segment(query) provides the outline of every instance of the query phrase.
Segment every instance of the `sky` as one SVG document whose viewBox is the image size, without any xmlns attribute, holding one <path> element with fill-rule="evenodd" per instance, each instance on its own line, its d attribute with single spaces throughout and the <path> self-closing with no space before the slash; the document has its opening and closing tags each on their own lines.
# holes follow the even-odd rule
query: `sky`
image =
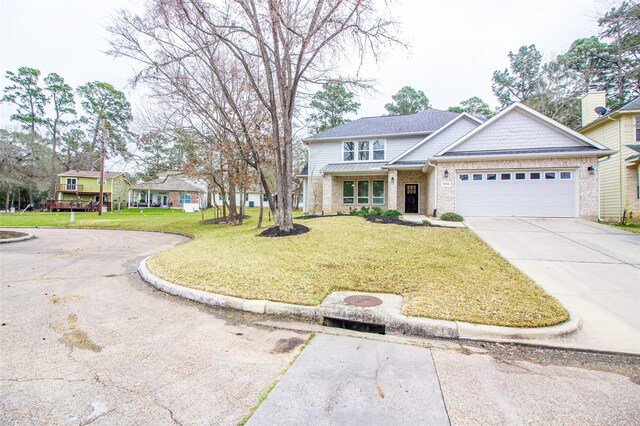
<svg viewBox="0 0 640 426">
<path fill-rule="evenodd" d="M 409 50 L 395 49 L 383 53 L 381 62 L 367 61 L 360 70 L 360 77 L 375 80 L 375 90 L 357 94 L 361 106 L 358 116 L 385 115 L 384 106 L 401 87 L 408 85 L 425 92 L 434 108 L 446 109 L 472 96 L 480 96 L 494 108 L 498 103 L 491 90 L 492 71 L 508 67 L 508 53 L 526 44 L 535 44 L 547 60 L 568 49 L 573 40 L 598 33 L 596 17 L 611 4 L 610 0 L 405 0 L 390 3 L 390 11 L 401 24 L 400 37 L 410 45 Z M 22 65 L 40 69 L 43 75 L 57 71 L 73 88 L 94 80 L 105 81 L 124 91 L 134 108 L 134 114 L 144 108 L 143 90 L 132 88 L 128 83 L 136 68 L 134 63 L 106 55 L 109 35 L 105 28 L 118 9 L 140 10 L 142 2 L 137 0 L 0 0 L 0 54 L 1 88 L 9 85 L 3 74 L 8 70 L 15 71 Z M 9 117 L 14 112 L 10 104 L 0 104 L 0 128 L 10 126 Z M 355 68 L 344 63 L 344 74 L 353 74 Z"/>
</svg>

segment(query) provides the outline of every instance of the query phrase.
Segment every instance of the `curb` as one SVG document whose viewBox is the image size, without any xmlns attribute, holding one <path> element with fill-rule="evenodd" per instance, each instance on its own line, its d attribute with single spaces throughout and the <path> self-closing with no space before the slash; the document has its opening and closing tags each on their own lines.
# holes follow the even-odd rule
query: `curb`
<svg viewBox="0 0 640 426">
<path fill-rule="evenodd" d="M 170 294 L 207 305 L 232 309 L 259 314 L 296 316 L 320 322 L 326 317 L 384 325 L 389 332 L 431 338 L 448 338 L 470 340 L 507 339 L 537 339 L 563 336 L 577 331 L 581 325 L 580 317 L 569 311 L 570 318 L 563 323 L 554 326 L 533 328 L 519 328 L 474 324 L 465 322 L 406 316 L 401 314 L 380 315 L 369 311 L 362 311 L 361 315 L 355 316 L 346 311 L 319 306 L 307 306 L 260 300 L 254 300 L 222 295 L 185 287 L 165 280 L 151 273 L 146 264 L 148 257 L 141 261 L 138 271 L 142 279 L 157 289 Z"/>
<path fill-rule="evenodd" d="M 5 239 L 0 239 L 0 244 L 17 242 L 24 241 L 34 238 L 34 234 L 27 233 L 25 236 L 13 238 Z"/>
</svg>

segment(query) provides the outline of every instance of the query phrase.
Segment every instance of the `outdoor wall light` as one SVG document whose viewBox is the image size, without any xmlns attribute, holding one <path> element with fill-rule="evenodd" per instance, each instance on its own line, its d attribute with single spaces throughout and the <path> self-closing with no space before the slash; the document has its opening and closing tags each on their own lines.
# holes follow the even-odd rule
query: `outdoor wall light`
<svg viewBox="0 0 640 426">
<path fill-rule="evenodd" d="M 394 176 L 391 176 L 391 182 L 392 184 L 395 180 Z"/>
<path fill-rule="evenodd" d="M 594 173 L 595 175 L 595 169 L 593 165 L 589 165 L 587 169 L 589 173 L 593 175 Z"/>
<path fill-rule="evenodd" d="M 449 177 L 449 173 L 447 169 L 444 171 L 444 177 L 447 178 Z"/>
</svg>

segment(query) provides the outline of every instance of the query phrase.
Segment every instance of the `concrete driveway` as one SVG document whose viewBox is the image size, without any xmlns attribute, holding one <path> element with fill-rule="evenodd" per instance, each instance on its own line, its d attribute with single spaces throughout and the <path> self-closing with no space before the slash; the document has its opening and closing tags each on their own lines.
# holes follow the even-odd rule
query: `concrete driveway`
<svg viewBox="0 0 640 426">
<path fill-rule="evenodd" d="M 610 351 L 640 353 L 640 236 L 610 227 L 579 219 L 488 218 L 467 218 L 465 222 L 476 234 L 513 264 L 533 279 L 571 311 L 575 312 L 583 321 L 582 329 L 570 336 L 546 342 L 556 345 Z"/>
<path fill-rule="evenodd" d="M 184 241 L 182 237 L 158 233 L 88 230 L 32 229 L 37 238 L 24 242 L 4 244 L 0 247 L 0 424 L 118 424 L 237 424 L 291 361 L 308 334 L 256 326 L 251 323 L 252 317 L 230 311 L 210 309 L 154 290 L 137 278 L 136 263 L 142 257 Z"/>
</svg>

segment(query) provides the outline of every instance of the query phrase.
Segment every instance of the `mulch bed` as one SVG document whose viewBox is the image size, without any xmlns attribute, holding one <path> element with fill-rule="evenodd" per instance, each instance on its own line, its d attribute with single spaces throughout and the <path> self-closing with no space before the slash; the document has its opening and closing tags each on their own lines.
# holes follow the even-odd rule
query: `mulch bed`
<svg viewBox="0 0 640 426">
<path fill-rule="evenodd" d="M 294 223 L 293 230 L 289 231 L 282 231 L 276 226 L 272 226 L 259 233 L 258 236 L 263 237 L 283 237 L 303 234 L 309 232 L 310 230 L 309 228 L 303 225 Z"/>
<path fill-rule="evenodd" d="M 376 215 L 370 216 L 363 217 L 367 220 L 374 223 L 389 224 L 395 224 L 404 226 L 415 227 L 423 227 L 428 225 L 420 223 L 406 221 L 402 220 L 397 216 L 389 216 Z M 296 219 L 300 219 L 307 220 L 317 218 L 340 217 L 347 217 L 352 215 L 333 215 L 313 215 L 303 216 Z"/>
<path fill-rule="evenodd" d="M 230 223 L 231 219 L 227 216 L 215 219 L 210 219 L 199 222 L 202 224 L 213 224 Z M 245 215 L 241 217 L 244 220 L 249 218 L 251 216 Z M 238 217 L 236 220 L 240 219 Z"/>
<path fill-rule="evenodd" d="M 375 223 L 388 224 L 395 224 L 404 226 L 415 227 L 424 227 L 425 225 L 421 223 L 411 222 L 402 220 L 397 216 L 389 216 L 376 215 L 372 216 L 367 216 L 365 217 L 367 221 Z"/>
<path fill-rule="evenodd" d="M 29 235 L 26 233 L 11 231 L 0 231 L 0 239 L 9 239 L 23 237 Z"/>
</svg>

